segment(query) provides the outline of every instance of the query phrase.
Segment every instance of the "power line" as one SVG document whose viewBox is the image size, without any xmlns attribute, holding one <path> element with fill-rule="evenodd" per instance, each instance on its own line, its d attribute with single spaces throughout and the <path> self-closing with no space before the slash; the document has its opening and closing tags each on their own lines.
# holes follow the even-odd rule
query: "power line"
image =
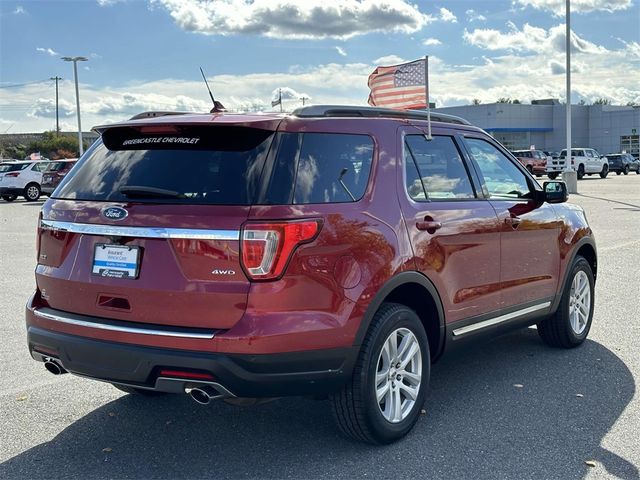
<svg viewBox="0 0 640 480">
<path fill-rule="evenodd" d="M 50 81 L 50 79 L 44 79 L 42 80 L 41 80 L 29 82 L 17 84 L 4 85 L 0 85 L 0 88 L 13 88 L 20 87 L 37 84 L 44 83 Z"/>
</svg>

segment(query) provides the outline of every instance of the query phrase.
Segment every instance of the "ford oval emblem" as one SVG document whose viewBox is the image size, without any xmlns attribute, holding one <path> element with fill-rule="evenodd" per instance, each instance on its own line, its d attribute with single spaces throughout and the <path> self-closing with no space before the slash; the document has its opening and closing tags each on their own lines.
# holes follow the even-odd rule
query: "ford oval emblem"
<svg viewBox="0 0 640 480">
<path fill-rule="evenodd" d="M 128 215 L 128 211 L 123 208 L 113 206 L 115 207 L 107 207 L 102 210 L 102 215 L 106 218 L 111 220 L 115 220 L 117 221 L 125 219 Z"/>
</svg>

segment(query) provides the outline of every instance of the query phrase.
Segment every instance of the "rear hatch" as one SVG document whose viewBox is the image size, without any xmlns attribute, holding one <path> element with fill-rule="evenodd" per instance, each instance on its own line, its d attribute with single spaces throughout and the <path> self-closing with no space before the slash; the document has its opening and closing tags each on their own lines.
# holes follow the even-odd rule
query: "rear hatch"
<svg viewBox="0 0 640 480">
<path fill-rule="evenodd" d="M 239 255 L 240 228 L 247 218 L 278 123 L 272 120 L 241 125 L 149 125 L 119 126 L 108 129 L 61 184 L 43 209 L 39 238 L 37 284 L 43 299 L 51 308 L 76 314 L 156 325 L 202 328 L 228 329 L 241 318 L 246 308 L 249 282 L 241 267 Z"/>
</svg>

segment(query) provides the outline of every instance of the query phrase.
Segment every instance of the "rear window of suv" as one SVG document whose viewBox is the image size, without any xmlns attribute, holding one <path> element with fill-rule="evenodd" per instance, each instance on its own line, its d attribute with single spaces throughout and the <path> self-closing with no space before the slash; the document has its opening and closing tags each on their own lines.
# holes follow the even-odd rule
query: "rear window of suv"
<svg viewBox="0 0 640 480">
<path fill-rule="evenodd" d="M 262 171 L 274 134 L 270 131 L 252 128 L 232 126 L 200 127 L 168 127 L 165 133 L 145 133 L 144 127 L 139 129 L 118 127 L 105 131 L 102 139 L 83 157 L 73 175 L 67 176 L 56 192 L 55 198 L 98 201 L 136 201 L 164 203 L 223 205 L 247 205 L 252 203 Z M 154 132 L 151 126 L 148 131 Z"/>
<path fill-rule="evenodd" d="M 0 173 L 19 171 L 26 169 L 30 164 L 28 163 L 23 163 L 19 164 L 1 164 L 0 167 Z"/>
</svg>

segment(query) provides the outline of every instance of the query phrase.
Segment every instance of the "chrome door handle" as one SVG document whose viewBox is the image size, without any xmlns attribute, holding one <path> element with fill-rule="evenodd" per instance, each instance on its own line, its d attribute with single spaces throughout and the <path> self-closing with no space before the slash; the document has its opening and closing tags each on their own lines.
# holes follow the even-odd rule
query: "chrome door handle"
<svg viewBox="0 0 640 480">
<path fill-rule="evenodd" d="M 521 220 L 520 218 L 516 216 L 517 217 L 509 217 L 504 219 L 504 223 L 511 226 L 514 229 L 518 227 L 521 222 Z"/>
<path fill-rule="evenodd" d="M 425 220 L 423 221 L 416 222 L 416 228 L 422 231 L 426 231 L 433 234 L 437 230 L 442 227 L 442 223 L 429 219 L 425 218 Z"/>
</svg>

